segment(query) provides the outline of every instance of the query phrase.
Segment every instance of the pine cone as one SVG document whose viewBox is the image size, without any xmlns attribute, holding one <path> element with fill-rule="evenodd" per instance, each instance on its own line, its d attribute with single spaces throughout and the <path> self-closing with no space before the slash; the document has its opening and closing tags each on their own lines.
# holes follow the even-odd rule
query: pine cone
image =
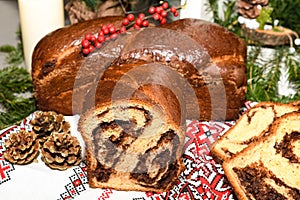
<svg viewBox="0 0 300 200">
<path fill-rule="evenodd" d="M 91 10 L 87 7 L 85 2 L 76 0 L 71 0 L 73 1 L 69 1 L 66 5 L 65 8 L 69 15 L 69 17 L 71 24 L 73 24 L 84 21 L 96 18 L 96 13 Z"/>
<path fill-rule="evenodd" d="M 15 164 L 27 164 L 33 161 L 37 156 L 39 152 L 39 142 L 38 142 L 36 134 L 32 132 L 26 132 L 25 130 L 21 130 L 17 133 L 11 134 L 8 140 L 5 141 L 5 146 L 6 150 L 4 153 L 4 158 L 8 161 Z"/>
<path fill-rule="evenodd" d="M 77 138 L 67 133 L 61 133 L 53 132 L 48 138 L 43 145 L 41 149 L 42 155 L 42 159 L 49 167 L 53 169 L 64 170 L 68 169 L 68 168 L 79 164 L 81 160 L 81 147 Z"/>
<path fill-rule="evenodd" d="M 70 133 L 70 125 L 69 123 L 65 121 L 64 116 L 55 112 L 51 111 L 46 112 L 40 111 L 39 111 L 35 113 L 35 118 L 31 120 L 30 124 L 31 123 L 33 131 L 38 135 L 39 142 L 42 144 L 45 142 L 52 132 L 59 132 Z"/>
<path fill-rule="evenodd" d="M 264 7 L 266 7 L 268 4 L 268 0 L 238 0 L 238 11 L 243 17 L 252 19 L 257 18 L 260 14 L 260 10 L 261 10 L 259 6 Z"/>
</svg>

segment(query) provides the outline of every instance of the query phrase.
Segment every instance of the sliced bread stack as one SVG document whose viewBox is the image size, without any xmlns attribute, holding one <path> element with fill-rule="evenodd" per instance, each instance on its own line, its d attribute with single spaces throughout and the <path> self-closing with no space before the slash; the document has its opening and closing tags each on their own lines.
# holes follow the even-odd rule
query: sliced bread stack
<svg viewBox="0 0 300 200">
<path fill-rule="evenodd" d="M 223 161 L 230 158 L 234 155 L 241 151 L 245 148 L 251 143 L 258 140 L 266 135 L 268 135 L 268 131 L 270 127 L 276 119 L 284 114 L 300 110 L 300 101 L 287 104 L 278 103 L 270 102 L 261 102 L 257 104 L 250 109 L 245 112 L 237 121 L 235 125 L 228 131 L 218 140 L 214 143 L 211 151 L 219 160 Z"/>
<path fill-rule="evenodd" d="M 212 149 L 212 153 L 223 162 L 224 171 L 238 198 L 244 200 L 253 199 L 257 200 L 274 199 L 300 199 L 300 111 L 299 102 L 287 104 L 264 102 L 256 105 L 243 114 L 236 124 L 215 143 Z"/>
</svg>

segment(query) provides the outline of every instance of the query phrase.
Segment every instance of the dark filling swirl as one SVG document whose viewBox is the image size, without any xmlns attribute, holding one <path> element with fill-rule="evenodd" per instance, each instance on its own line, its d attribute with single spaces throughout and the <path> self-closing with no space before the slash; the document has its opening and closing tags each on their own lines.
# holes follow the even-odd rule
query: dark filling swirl
<svg viewBox="0 0 300 200">
<path fill-rule="evenodd" d="M 170 184 L 174 180 L 174 176 L 175 177 L 179 176 L 177 174 L 179 167 L 176 156 L 176 153 L 179 147 L 180 142 L 178 136 L 172 129 L 162 135 L 156 146 L 151 148 L 147 150 L 145 154 L 140 156 L 139 161 L 134 170 L 130 176 L 132 179 L 136 179 L 139 184 L 143 186 L 151 187 L 159 189 L 159 188 L 163 188 Z M 155 176 L 151 176 L 150 172 L 146 172 L 147 166 L 145 165 L 146 161 L 151 154 L 156 154 L 156 157 L 152 160 L 151 164 L 158 166 L 159 169 Z M 167 143 L 172 143 L 172 149 L 166 149 L 158 153 L 159 147 Z"/>
<path fill-rule="evenodd" d="M 281 194 L 274 188 L 263 180 L 266 179 L 271 179 L 279 186 L 284 186 L 290 192 L 288 192 L 290 196 L 294 199 L 300 199 L 300 193 L 299 189 L 290 187 L 283 182 L 283 181 L 278 178 L 261 163 L 254 163 L 252 164 L 247 166 L 243 168 L 239 168 L 237 167 L 233 168 L 233 169 L 238 176 L 241 183 L 244 188 L 247 192 L 246 196 L 247 195 L 250 200 L 251 198 L 252 200 L 251 195 L 257 200 L 264 200 L 268 199 L 281 200 L 288 200 L 288 198 Z"/>
<path fill-rule="evenodd" d="M 281 153 L 281 155 L 285 158 L 286 158 L 292 163 L 296 163 L 300 164 L 300 160 L 299 156 L 296 155 L 293 151 L 293 145 L 292 145 L 294 141 L 300 140 L 300 133 L 295 131 L 289 134 L 288 133 L 284 136 L 282 141 L 279 143 L 276 142 L 276 144 L 274 146 L 275 149 L 277 154 Z"/>
</svg>

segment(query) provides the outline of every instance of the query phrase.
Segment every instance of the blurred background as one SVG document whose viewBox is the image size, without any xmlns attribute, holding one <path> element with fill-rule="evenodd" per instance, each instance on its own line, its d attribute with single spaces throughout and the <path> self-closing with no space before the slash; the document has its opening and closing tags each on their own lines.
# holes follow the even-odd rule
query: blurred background
<svg viewBox="0 0 300 200">
<path fill-rule="evenodd" d="M 0 0 L 0 26 L 1 24 L 0 33 L 0 46 L 7 44 L 10 44 L 14 46 L 17 45 L 19 39 L 18 38 L 16 34 L 16 32 L 19 28 L 19 18 L 17 0 Z M 0 68 L 4 66 L 5 64 L 5 55 L 4 53 L 0 53 Z"/>
</svg>

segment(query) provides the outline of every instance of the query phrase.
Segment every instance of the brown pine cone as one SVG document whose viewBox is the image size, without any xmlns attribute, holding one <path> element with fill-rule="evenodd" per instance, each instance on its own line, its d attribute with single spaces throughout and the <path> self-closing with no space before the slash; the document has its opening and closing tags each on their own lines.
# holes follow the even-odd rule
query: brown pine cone
<svg viewBox="0 0 300 200">
<path fill-rule="evenodd" d="M 65 121 L 64 116 L 55 112 L 51 111 L 46 112 L 40 111 L 39 111 L 35 113 L 35 117 L 30 122 L 32 126 L 32 130 L 38 135 L 39 142 L 42 144 L 45 142 L 52 132 L 59 132 L 70 133 L 70 125 L 69 123 Z"/>
<path fill-rule="evenodd" d="M 91 10 L 86 6 L 85 2 L 76 0 L 71 0 L 65 5 L 65 9 L 68 13 L 71 24 L 73 24 L 84 21 L 96 18 L 96 13 Z"/>
<path fill-rule="evenodd" d="M 17 133 L 11 134 L 9 138 L 5 142 L 5 147 L 6 149 L 4 153 L 4 158 L 8 161 L 15 164 L 27 164 L 31 162 L 38 156 L 39 150 L 39 142 L 38 142 L 36 134 L 32 132 L 26 132 L 25 130 L 21 130 Z"/>
<path fill-rule="evenodd" d="M 61 133 L 53 132 L 44 143 L 41 149 L 42 155 L 42 159 L 49 167 L 53 169 L 64 170 L 68 169 L 68 168 L 79 164 L 81 160 L 81 147 L 77 138 L 67 133 Z"/>
<path fill-rule="evenodd" d="M 252 19 L 257 18 L 260 14 L 261 8 L 260 10 L 259 6 L 263 7 L 267 6 L 269 1 L 267 0 L 238 0 L 238 11 L 243 17 Z"/>
</svg>

